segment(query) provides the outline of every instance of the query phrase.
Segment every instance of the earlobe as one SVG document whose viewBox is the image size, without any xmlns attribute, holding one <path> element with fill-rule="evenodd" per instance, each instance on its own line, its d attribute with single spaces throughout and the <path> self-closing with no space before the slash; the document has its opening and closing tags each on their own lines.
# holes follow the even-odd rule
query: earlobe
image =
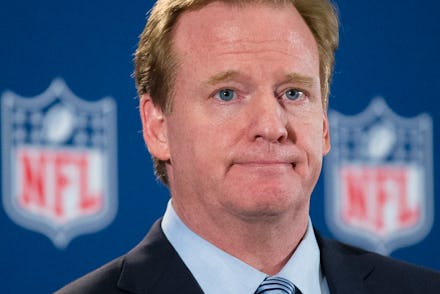
<svg viewBox="0 0 440 294">
<path fill-rule="evenodd" d="M 330 137 L 330 132 L 328 119 L 326 111 L 323 115 L 324 115 L 323 124 L 323 156 L 327 155 L 329 152 L 331 148 Z"/>
<path fill-rule="evenodd" d="M 159 106 L 155 106 L 149 94 L 144 94 L 140 99 L 140 114 L 142 122 L 142 131 L 144 140 L 151 155 L 156 158 L 165 161 L 170 159 L 169 149 L 167 135 L 166 122 L 166 118 L 163 112 Z"/>
</svg>

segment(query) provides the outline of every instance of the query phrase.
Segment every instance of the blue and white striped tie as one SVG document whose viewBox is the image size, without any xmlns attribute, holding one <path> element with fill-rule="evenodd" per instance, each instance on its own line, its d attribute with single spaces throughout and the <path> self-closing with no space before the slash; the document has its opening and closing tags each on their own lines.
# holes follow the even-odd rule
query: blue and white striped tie
<svg viewBox="0 0 440 294">
<path fill-rule="evenodd" d="M 301 294 L 301 292 L 288 280 L 284 278 L 280 277 L 272 276 L 274 277 L 268 277 L 263 281 L 255 292 L 254 294 Z"/>
</svg>

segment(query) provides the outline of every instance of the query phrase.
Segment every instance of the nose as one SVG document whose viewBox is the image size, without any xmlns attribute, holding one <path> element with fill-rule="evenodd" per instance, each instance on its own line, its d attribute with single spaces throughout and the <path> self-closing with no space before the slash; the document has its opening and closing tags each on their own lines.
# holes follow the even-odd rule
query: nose
<svg viewBox="0 0 440 294">
<path fill-rule="evenodd" d="M 273 93 L 269 94 L 261 95 L 252 100 L 250 110 L 252 119 L 250 129 L 250 135 L 252 140 L 263 140 L 272 143 L 282 143 L 288 138 L 287 119 L 287 115 L 283 106 Z"/>
</svg>

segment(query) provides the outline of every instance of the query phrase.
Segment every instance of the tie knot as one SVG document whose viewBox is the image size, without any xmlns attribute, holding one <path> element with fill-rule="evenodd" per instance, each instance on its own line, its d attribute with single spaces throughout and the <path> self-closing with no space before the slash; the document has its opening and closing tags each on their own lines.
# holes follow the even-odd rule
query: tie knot
<svg viewBox="0 0 440 294">
<path fill-rule="evenodd" d="M 300 294 L 300 291 L 295 287 L 293 283 L 286 279 L 281 277 L 271 276 L 273 277 L 268 277 L 263 281 L 255 292 L 254 294 Z"/>
</svg>

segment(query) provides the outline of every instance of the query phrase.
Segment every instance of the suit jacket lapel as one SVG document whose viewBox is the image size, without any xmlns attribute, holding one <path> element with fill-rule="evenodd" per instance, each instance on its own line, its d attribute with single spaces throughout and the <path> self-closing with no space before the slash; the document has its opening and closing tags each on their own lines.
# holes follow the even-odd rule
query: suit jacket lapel
<svg viewBox="0 0 440 294">
<path fill-rule="evenodd" d="M 321 264 L 322 270 L 327 279 L 330 291 L 333 294 L 345 294 L 358 293 L 356 294 L 368 293 L 366 286 L 366 282 L 374 270 L 374 265 L 369 262 L 367 254 L 361 250 L 343 244 L 336 241 L 323 239 L 317 232 L 315 232 L 321 255 Z"/>
<path fill-rule="evenodd" d="M 173 247 L 166 238 L 160 226 L 161 220 L 158 220 L 153 226 L 143 241 L 127 254 L 123 261 L 123 265 L 118 285 L 122 289 L 134 293 L 204 293 Z"/>
</svg>

